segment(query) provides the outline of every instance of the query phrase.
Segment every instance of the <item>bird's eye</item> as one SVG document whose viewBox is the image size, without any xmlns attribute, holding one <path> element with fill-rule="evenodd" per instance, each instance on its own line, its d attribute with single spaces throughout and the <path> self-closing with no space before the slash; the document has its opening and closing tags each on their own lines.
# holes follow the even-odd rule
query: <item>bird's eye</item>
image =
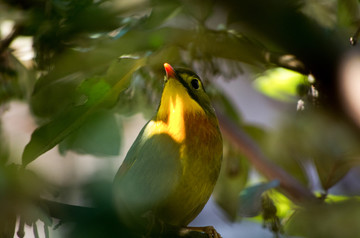
<svg viewBox="0 0 360 238">
<path fill-rule="evenodd" d="M 191 84 L 194 89 L 198 89 L 199 87 L 199 81 L 197 79 L 193 79 L 191 82 Z"/>
</svg>

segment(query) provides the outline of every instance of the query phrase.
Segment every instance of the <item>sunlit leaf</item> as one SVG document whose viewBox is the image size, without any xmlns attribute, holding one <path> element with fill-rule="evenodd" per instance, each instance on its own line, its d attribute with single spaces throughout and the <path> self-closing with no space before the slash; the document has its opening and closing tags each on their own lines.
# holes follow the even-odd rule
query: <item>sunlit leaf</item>
<svg viewBox="0 0 360 238">
<path fill-rule="evenodd" d="M 282 193 L 276 190 L 271 190 L 270 192 L 269 190 L 269 195 L 273 201 L 277 209 L 277 213 L 276 214 L 279 218 L 283 219 L 287 219 L 292 216 L 292 215 L 297 207 L 293 202 Z"/>
<path fill-rule="evenodd" d="M 333 203 L 342 202 L 349 200 L 356 200 L 360 202 L 360 196 L 350 196 L 352 197 L 344 195 L 331 194 L 327 194 L 326 197 L 325 202 L 329 203 Z M 321 196 L 321 194 L 318 195 Z"/>
<path fill-rule="evenodd" d="M 268 96 L 279 100 L 286 101 L 294 101 L 294 99 L 297 94 L 297 86 L 305 82 L 305 76 L 294 71 L 283 68 L 276 68 L 274 69 L 270 69 L 266 71 L 264 75 L 260 76 L 255 80 L 254 84 L 256 89 Z"/>
</svg>

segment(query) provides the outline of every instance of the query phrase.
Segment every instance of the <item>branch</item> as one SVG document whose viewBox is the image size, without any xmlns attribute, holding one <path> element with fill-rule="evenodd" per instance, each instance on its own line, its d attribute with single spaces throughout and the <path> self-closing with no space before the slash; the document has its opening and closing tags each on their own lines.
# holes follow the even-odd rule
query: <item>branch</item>
<svg viewBox="0 0 360 238">
<path fill-rule="evenodd" d="M 51 217 L 65 221 L 76 221 L 78 216 L 79 217 L 93 217 L 98 214 L 99 214 L 99 211 L 95 208 L 79 206 L 61 203 L 44 199 L 41 199 L 41 204 L 45 206 L 46 206 L 47 209 Z M 73 215 L 76 214 L 76 216 Z"/>
<path fill-rule="evenodd" d="M 294 55 L 290 54 L 281 54 L 268 51 L 266 51 L 264 55 L 265 61 L 271 64 L 275 64 L 275 65 L 289 69 L 300 73 L 306 75 L 310 74 L 310 70 L 305 66 L 305 64 L 298 59 Z"/>
<path fill-rule="evenodd" d="M 302 204 L 312 202 L 316 202 L 317 198 L 313 195 L 311 191 L 304 186 L 298 181 L 293 177 L 285 171 L 273 163 L 265 156 L 257 145 L 245 132 L 229 119 L 225 116 L 221 114 L 217 114 L 221 130 L 224 136 L 228 137 L 233 145 L 240 149 L 253 166 L 269 180 L 278 180 L 280 183 L 280 187 L 283 191 L 290 199 L 296 203 Z"/>
<path fill-rule="evenodd" d="M 111 210 L 103 210 L 98 208 L 79 206 L 71 205 L 44 199 L 40 199 L 40 203 L 42 207 L 46 206 L 46 209 L 51 217 L 59 219 L 66 222 L 82 223 L 83 224 L 87 222 L 87 218 L 90 221 L 89 226 L 93 226 L 95 224 L 91 223 L 94 219 L 98 222 L 95 223 L 100 226 L 100 223 L 102 222 L 109 223 L 106 221 L 112 221 L 108 224 L 108 231 L 110 232 L 114 227 L 118 231 L 123 229 L 126 234 L 126 226 L 120 222 L 115 212 L 115 208 L 111 208 Z M 193 231 L 185 232 L 179 232 L 183 229 L 180 227 L 164 224 L 163 225 L 161 234 L 154 234 L 158 237 L 190 238 L 208 238 L 207 234 L 203 232 Z M 90 230 L 87 232 L 91 232 Z M 90 227 L 93 228 L 97 227 Z"/>
</svg>

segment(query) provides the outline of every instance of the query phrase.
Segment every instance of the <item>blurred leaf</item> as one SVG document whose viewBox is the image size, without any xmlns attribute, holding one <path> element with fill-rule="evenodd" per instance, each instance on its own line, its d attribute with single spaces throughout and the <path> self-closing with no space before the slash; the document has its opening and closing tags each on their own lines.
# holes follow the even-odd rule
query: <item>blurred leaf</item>
<svg viewBox="0 0 360 238">
<path fill-rule="evenodd" d="M 9 211 L 9 209 L 5 207 L 2 207 L 3 204 L 0 204 L 0 206 L 2 209 L 0 216 L 0 237 L 5 238 L 13 238 L 14 236 L 16 225 L 16 216 L 15 211 Z M 4 201 L 1 202 L 4 203 Z"/>
<path fill-rule="evenodd" d="M 34 93 L 59 80 L 69 79 L 77 77 L 90 77 L 105 70 L 115 57 L 126 54 L 141 54 L 145 52 L 154 53 L 154 59 L 148 62 L 152 65 L 161 65 L 166 61 L 173 59 L 180 59 L 176 55 L 175 48 L 179 53 L 179 49 L 195 50 L 197 57 L 208 55 L 228 59 L 240 61 L 251 64 L 259 65 L 264 62 L 263 52 L 263 48 L 260 48 L 247 38 L 229 32 L 208 30 L 199 32 L 195 30 L 176 28 L 164 27 L 148 30 L 136 30 L 130 31 L 118 39 L 114 40 L 106 39 L 102 38 L 93 43 L 93 47 L 88 49 L 84 52 L 79 50 L 68 50 L 58 57 L 55 62 L 53 70 L 39 79 L 35 87 Z M 169 53 L 166 53 L 166 49 L 169 49 Z M 167 56 L 171 56 L 166 59 Z"/>
<path fill-rule="evenodd" d="M 68 78 L 56 81 L 54 83 L 42 88 L 30 97 L 30 105 L 33 113 L 38 117 L 42 118 L 51 119 L 56 117 L 60 115 L 70 108 L 74 106 L 74 100 L 76 99 L 78 92 L 76 90 L 81 81 L 74 78 L 68 77 Z M 63 96 L 66 95 L 66 97 Z"/>
<path fill-rule="evenodd" d="M 245 189 L 240 193 L 239 202 L 238 215 L 244 217 L 250 217 L 257 216 L 262 210 L 262 196 L 264 192 L 270 189 L 275 188 L 279 186 L 279 181 L 275 180 L 272 181 L 267 183 L 263 183 L 252 186 Z"/>
<path fill-rule="evenodd" d="M 250 135 L 251 138 L 256 141 L 259 146 L 263 146 L 266 135 L 267 137 L 267 132 L 262 128 L 258 126 L 249 124 L 244 124 L 246 125 L 242 125 L 242 127 L 247 134 Z"/>
<path fill-rule="evenodd" d="M 77 103 L 81 105 L 84 104 L 91 105 L 89 106 L 93 105 L 102 98 L 102 96 L 111 90 L 111 84 L 108 82 L 102 77 L 94 77 L 84 80 L 81 84 L 77 89 L 78 93 L 80 93 L 80 98 L 78 102 Z M 80 100 L 82 99 L 83 101 Z"/>
<path fill-rule="evenodd" d="M 332 118 L 318 115 L 316 119 L 312 119 L 310 126 L 306 131 L 308 138 L 307 152 L 314 160 L 321 183 L 323 187 L 326 191 L 338 182 L 347 174 L 349 170 L 360 162 L 357 158 L 359 154 L 358 143 L 359 139 L 353 129 L 342 122 L 334 121 Z"/>
<path fill-rule="evenodd" d="M 15 98 L 22 99 L 26 98 L 30 95 L 34 81 L 35 81 L 34 73 L 32 70 L 28 70 L 13 54 L 11 51 L 5 51 L 0 54 L 0 104 L 7 101 Z"/>
<path fill-rule="evenodd" d="M 26 203 L 21 212 L 21 217 L 25 222 L 26 224 L 30 226 L 37 222 L 35 221 L 41 220 L 51 225 L 52 224 L 52 220 L 50 216 L 47 214 L 40 208 L 34 204 L 28 203 Z"/>
<path fill-rule="evenodd" d="M 276 68 L 274 69 L 270 69 L 265 72 L 265 74 L 257 78 L 254 83 L 255 88 L 264 94 L 270 97 L 283 101 L 293 101 L 297 95 L 297 89 L 298 85 L 302 84 L 307 81 L 305 76 L 294 71 L 283 68 Z"/>
<path fill-rule="evenodd" d="M 22 33 L 26 35 L 34 36 L 34 46 L 36 53 L 36 60 L 40 69 L 48 69 L 52 64 L 54 59 L 69 46 L 78 46 L 85 43 L 80 43 L 81 41 L 88 42 L 90 39 L 88 35 L 94 33 L 110 31 L 120 26 L 116 18 L 116 14 L 111 6 L 111 1 L 106 5 L 101 1 L 96 2 L 85 0 L 74 1 L 58 0 L 40 4 L 30 4 L 31 11 L 28 11 L 23 22 L 23 29 Z"/>
<path fill-rule="evenodd" d="M 143 113 L 145 118 L 150 118 L 156 112 L 156 108 L 159 103 L 161 95 L 161 91 L 162 81 L 156 77 L 151 77 L 149 71 L 141 69 L 135 73 L 131 84 L 128 89 L 122 92 L 119 96 L 119 100 L 115 112 L 125 116 L 131 116 L 139 112 Z M 154 85 L 156 82 L 158 85 Z"/>
<path fill-rule="evenodd" d="M 80 77 L 85 78 L 89 77 L 102 72 L 106 70 L 111 63 L 119 54 L 107 48 L 96 48 L 96 49 L 84 52 L 79 51 L 75 50 L 69 50 L 58 57 L 54 65 L 54 69 L 45 75 L 39 78 L 35 86 L 34 92 L 35 96 L 40 90 L 47 90 L 47 87 L 59 81 L 64 81 L 68 83 L 75 80 Z"/>
<path fill-rule="evenodd" d="M 32 225 L 33 229 L 33 233 L 35 238 L 40 238 L 39 235 L 36 222 L 35 221 Z"/>
<path fill-rule="evenodd" d="M 85 196 L 92 206 L 100 208 L 106 210 L 110 210 L 114 209 L 112 201 L 112 193 L 113 185 L 112 181 L 109 181 L 101 178 L 101 173 L 99 176 L 95 176 L 89 181 L 85 184 L 84 188 Z"/>
<path fill-rule="evenodd" d="M 113 63 L 114 59 L 122 55 L 133 54 L 144 54 L 144 52 L 151 52 L 161 46 L 163 46 L 165 39 L 172 39 L 173 36 L 183 38 L 181 35 L 181 30 L 178 34 L 174 29 L 156 29 L 158 30 L 146 31 L 131 31 L 120 38 L 115 40 L 114 39 L 102 38 L 94 42 L 92 48 L 84 50 L 76 49 L 78 50 L 70 49 L 57 57 L 52 70 L 37 80 L 34 91 L 35 96 L 40 90 L 47 90 L 48 86 L 59 81 L 72 81 L 92 77 L 95 75 L 103 73 L 112 63 L 115 67 L 116 63 Z M 154 60 L 148 63 L 162 65 L 164 58 L 161 63 Z M 152 41 L 155 39 L 156 42 Z"/>
<path fill-rule="evenodd" d="M 214 4 L 215 6 L 215 1 L 213 0 L 208 1 L 198 0 L 185 0 L 181 1 L 183 2 L 184 6 L 189 13 L 196 19 L 202 23 L 204 23 L 211 14 L 213 10 Z"/>
<path fill-rule="evenodd" d="M 360 196 L 349 196 L 343 195 L 331 194 L 327 194 L 326 197 L 325 202 L 332 204 L 333 203 L 343 202 L 349 200 L 355 200 L 360 202 Z M 321 196 L 321 194 L 318 195 Z"/>
<path fill-rule="evenodd" d="M 137 27 L 138 27 L 144 23 L 145 20 L 146 22 L 147 17 L 136 18 L 134 17 L 126 17 L 122 19 L 122 24 L 124 25 L 120 28 L 110 33 L 111 35 L 114 39 L 118 39 L 124 35 L 128 32 L 135 29 Z"/>
<path fill-rule="evenodd" d="M 305 185 L 308 185 L 309 181 L 306 172 L 302 163 L 308 159 L 302 150 L 301 143 L 307 143 L 306 139 L 302 136 L 302 128 L 296 126 L 295 127 L 296 123 L 288 122 L 290 124 L 282 123 L 282 125 L 277 131 L 269 132 L 266 136 L 265 141 L 266 151 L 269 158 L 273 161 L 279 166 L 285 170 Z"/>
<path fill-rule="evenodd" d="M 268 191 L 267 193 L 275 204 L 277 210 L 276 214 L 279 218 L 284 219 L 288 219 L 293 214 L 294 210 L 296 207 L 292 201 L 283 194 L 274 189 L 275 190 Z"/>
<path fill-rule="evenodd" d="M 306 0 L 305 3 L 302 7 L 302 12 L 306 14 L 308 17 L 313 19 L 321 25 L 325 27 L 331 28 L 335 27 L 335 25 L 337 22 L 337 7 L 339 3 L 344 1 L 330 0 Z"/>
<path fill-rule="evenodd" d="M 225 142 L 224 145 L 223 163 L 218 180 L 213 193 L 215 200 L 219 205 L 227 214 L 229 219 L 233 221 L 236 219 L 237 215 L 239 195 L 240 191 L 245 187 L 247 180 L 249 172 L 249 165 L 246 159 L 238 152 L 234 151 L 229 144 Z"/>
<path fill-rule="evenodd" d="M 119 154 L 121 142 L 121 129 L 117 120 L 114 114 L 106 112 L 99 112 L 95 113 L 84 121 L 80 128 L 79 128 L 63 140 L 59 145 L 59 149 L 62 154 L 69 150 L 71 150 L 81 154 L 91 154 L 97 156 L 114 156 Z"/>
<path fill-rule="evenodd" d="M 343 0 L 341 1 L 337 1 L 337 10 L 338 10 L 337 14 L 338 22 L 342 25 L 347 26 L 356 25 L 356 22 L 358 22 L 360 18 L 360 12 L 359 1 L 357 0 Z"/>
<path fill-rule="evenodd" d="M 52 148 L 81 126 L 87 118 L 93 116 L 94 113 L 103 107 L 113 106 L 120 92 L 127 88 L 130 82 L 132 74 L 140 67 L 144 64 L 144 59 L 140 59 L 138 60 L 121 60 L 116 67 L 114 65 L 110 66 L 109 71 L 106 76 L 105 79 L 110 86 L 109 90 L 104 90 L 103 86 L 99 91 L 103 92 L 99 94 L 95 91 L 90 91 L 86 96 L 91 99 L 95 99 L 96 100 L 91 100 L 84 104 L 73 108 L 67 112 L 61 115 L 52 121 L 36 129 L 32 135 L 30 142 L 26 146 L 24 150 L 22 159 L 24 167 L 39 156 Z M 94 98 L 91 97 L 95 94 Z"/>
<path fill-rule="evenodd" d="M 178 1 L 155 1 L 153 0 L 152 3 L 153 7 L 150 15 L 146 21 L 145 27 L 148 28 L 155 28 L 161 25 L 165 22 L 177 15 L 181 10 L 182 6 L 180 2 Z"/>
<path fill-rule="evenodd" d="M 319 158 L 315 160 L 315 163 L 317 170 L 322 186 L 326 191 L 336 184 L 338 182 L 349 172 L 351 168 L 356 167 L 354 166 L 359 165 L 360 161 L 356 160 L 352 160 L 352 161 L 344 159 L 344 161 L 332 161 L 329 163 L 325 163 L 324 159 L 323 158 Z"/>
<path fill-rule="evenodd" d="M 296 114 L 291 117 L 289 116 L 288 121 L 283 123 L 281 129 L 277 132 L 270 134 L 268 140 L 268 146 L 271 157 L 279 164 L 303 182 L 307 181 L 304 173 L 304 166 L 309 158 L 313 160 L 316 166 L 320 180 L 324 189 L 327 190 L 339 181 L 348 171 L 352 167 L 359 161 L 357 159 L 359 154 L 358 143 L 359 139 L 357 134 L 348 125 L 341 121 L 336 120 L 329 115 L 321 112 L 308 111 L 301 114 Z"/>
<path fill-rule="evenodd" d="M 360 205 L 359 201 L 349 200 L 347 201 L 330 204 L 314 204 L 306 208 L 300 209 L 296 212 L 294 214 L 286 227 L 287 233 L 291 235 L 302 236 L 300 237 L 316 238 L 320 237 L 335 238 L 341 237 L 348 238 L 357 237 L 360 232 L 360 228 L 358 225 L 358 218 L 360 215 Z"/>
</svg>

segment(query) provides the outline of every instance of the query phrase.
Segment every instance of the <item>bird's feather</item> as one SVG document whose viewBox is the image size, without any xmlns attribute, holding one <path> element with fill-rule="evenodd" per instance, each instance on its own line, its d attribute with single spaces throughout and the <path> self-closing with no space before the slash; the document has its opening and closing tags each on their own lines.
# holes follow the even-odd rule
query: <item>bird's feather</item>
<svg viewBox="0 0 360 238">
<path fill-rule="evenodd" d="M 128 153 L 116 176 L 114 181 L 117 204 L 121 206 L 119 208 L 120 212 L 129 219 L 131 217 L 135 218 L 140 217 L 149 212 L 154 210 L 160 204 L 165 201 L 177 186 L 182 171 L 182 166 L 180 166 L 180 145 L 176 142 L 167 134 L 157 134 L 147 137 L 144 132 L 151 124 L 147 123 L 135 141 Z"/>
</svg>

